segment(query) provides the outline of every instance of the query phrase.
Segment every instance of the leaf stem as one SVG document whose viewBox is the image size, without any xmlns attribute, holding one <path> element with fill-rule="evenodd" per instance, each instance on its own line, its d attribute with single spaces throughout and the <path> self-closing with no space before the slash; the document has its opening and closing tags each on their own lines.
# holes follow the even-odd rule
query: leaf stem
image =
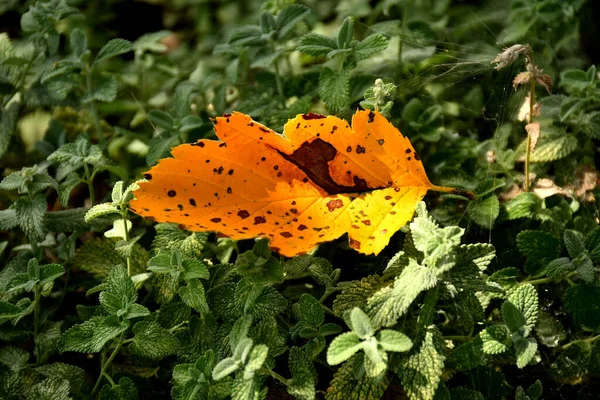
<svg viewBox="0 0 600 400">
<path fill-rule="evenodd" d="M 276 59 L 275 59 L 273 64 L 274 66 L 275 74 L 277 89 L 279 95 L 282 101 L 286 100 L 285 99 L 284 91 L 279 68 L 278 61 L 280 60 Z"/>
<path fill-rule="evenodd" d="M 93 96 L 92 68 L 89 64 L 85 68 L 86 74 L 87 94 L 91 97 L 89 104 L 90 108 L 90 112 L 92 115 L 95 128 L 98 138 L 100 144 L 103 149 L 106 145 L 105 139 L 103 135 L 101 126 L 100 121 Z"/>
<path fill-rule="evenodd" d="M 127 210 L 125 210 L 122 215 L 123 224 L 124 226 L 125 236 L 125 240 L 128 244 L 130 240 L 130 237 L 127 224 L 128 221 L 127 216 Z M 127 255 L 126 259 L 128 276 L 131 276 L 131 257 Z"/>
<path fill-rule="evenodd" d="M 408 9 L 410 1 L 408 0 L 404 0 L 404 6 L 402 12 L 402 17 L 401 21 L 399 41 L 398 48 L 398 60 L 401 65 L 402 63 L 402 57 L 403 45 L 404 39 L 403 41 L 402 35 L 404 35 L 407 27 L 408 19 Z"/>
<path fill-rule="evenodd" d="M 529 130 L 527 132 L 527 143 L 525 159 L 525 191 L 528 192 L 530 191 L 530 167 L 531 145 L 532 139 Z M 528 123 L 531 124 L 533 119 L 533 112 L 535 100 L 535 86 L 536 80 L 531 78 L 530 82 L 529 103 L 529 112 Z"/>
<path fill-rule="evenodd" d="M 263 367 L 261 368 L 260 368 L 258 372 L 264 375 L 268 375 L 279 381 L 285 385 L 288 386 L 288 380 L 281 375 L 269 369 Z"/>
<path fill-rule="evenodd" d="M 118 353 L 123 343 L 123 339 L 126 332 L 122 332 L 117 344 L 115 348 L 108 359 L 102 367 L 100 374 L 92 391 L 92 398 L 98 389 L 103 377 L 105 376 L 106 371 Z"/>
<path fill-rule="evenodd" d="M 34 344 L 36 356 L 36 365 L 39 365 L 41 360 L 39 348 L 38 344 L 36 341 L 39 331 L 40 326 L 39 322 L 40 314 L 40 290 L 39 285 L 37 282 L 34 287 L 34 303 L 35 301 L 34 310 Z"/>
<path fill-rule="evenodd" d="M 570 280 L 571 277 L 577 274 L 577 271 L 573 271 L 562 277 L 549 277 L 537 279 L 529 280 L 526 279 L 519 284 L 525 284 L 525 283 L 533 285 L 543 284 L 553 282 L 557 282 L 563 280 Z"/>
<path fill-rule="evenodd" d="M 86 182 L 88 186 L 89 193 L 91 206 L 93 207 L 95 204 L 95 196 L 93 186 L 93 179 L 90 174 L 89 171 L 89 167 L 88 167 L 86 162 L 83 162 L 83 165 L 86 178 Z"/>
<path fill-rule="evenodd" d="M 584 339 L 580 339 L 572 341 L 566 344 L 561 347 L 562 350 L 565 350 L 575 343 L 577 342 L 581 342 L 592 343 L 597 340 L 600 339 L 600 334 L 589 338 Z"/>
</svg>

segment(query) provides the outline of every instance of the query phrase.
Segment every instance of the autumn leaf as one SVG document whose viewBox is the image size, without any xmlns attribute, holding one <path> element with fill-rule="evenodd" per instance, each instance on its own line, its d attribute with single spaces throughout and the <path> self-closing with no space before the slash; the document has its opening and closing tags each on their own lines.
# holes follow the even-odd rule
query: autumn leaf
<svg viewBox="0 0 600 400">
<path fill-rule="evenodd" d="M 378 254 L 389 242 L 391 236 L 412 218 L 416 205 L 429 189 L 471 196 L 471 192 L 432 185 L 426 175 L 422 163 L 410 142 L 380 113 L 366 110 L 356 112 L 351 125 L 337 117 L 312 114 L 299 115 L 285 124 L 283 136 L 252 120 L 249 116 L 239 113 L 228 114 L 216 119 L 215 130 L 220 141 L 202 139 L 195 143 L 178 146 L 172 150 L 173 158 L 164 159 L 144 175 L 147 181 L 141 183 L 130 206 L 134 212 L 157 221 L 176 223 L 192 231 L 218 231 L 236 240 L 268 236 L 272 249 L 288 257 L 310 251 L 320 243 L 329 242 L 348 232 L 350 246 L 363 254 Z"/>
</svg>

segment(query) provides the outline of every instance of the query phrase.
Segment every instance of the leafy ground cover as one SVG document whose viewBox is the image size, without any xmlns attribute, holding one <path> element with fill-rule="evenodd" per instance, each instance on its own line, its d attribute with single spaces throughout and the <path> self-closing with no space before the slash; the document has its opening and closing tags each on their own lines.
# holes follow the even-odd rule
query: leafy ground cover
<svg viewBox="0 0 600 400">
<path fill-rule="evenodd" d="M 593 398 L 600 388 L 600 229 L 598 225 L 597 153 L 600 134 L 600 90 L 593 2 L 577 0 L 449 1 L 420 0 L 386 1 L 154 1 L 8 0 L 0 5 L 0 166 L 0 399 L 125 399 L 169 397 L 176 399 L 515 399 Z M 357 108 L 379 111 L 410 140 L 432 182 L 476 192 L 474 201 L 449 193 L 430 193 L 416 207 L 415 216 L 377 256 L 356 253 L 344 238 L 320 245 L 313 253 L 286 258 L 271 250 L 267 240 L 233 240 L 217 233 L 193 232 L 180 225 L 154 222 L 134 214 L 129 206 L 143 174 L 178 145 L 215 137 L 212 119 L 237 110 L 280 133 L 288 120 L 310 112 L 350 119 Z"/>
</svg>

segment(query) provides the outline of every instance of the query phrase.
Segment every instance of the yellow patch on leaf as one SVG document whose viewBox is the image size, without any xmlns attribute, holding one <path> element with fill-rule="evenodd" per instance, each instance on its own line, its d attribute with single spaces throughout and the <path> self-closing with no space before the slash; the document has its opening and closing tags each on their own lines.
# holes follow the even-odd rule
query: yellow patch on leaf
<svg viewBox="0 0 600 400">
<path fill-rule="evenodd" d="M 236 240 L 268 236 L 272 248 L 285 256 L 292 256 L 310 251 L 320 243 L 331 241 L 348 232 L 350 246 L 363 254 L 378 254 L 389 242 L 391 236 L 412 218 L 416 204 L 422 199 L 428 190 L 451 192 L 471 196 L 468 192 L 431 185 L 421 162 L 410 142 L 379 112 L 357 111 L 353 118 L 352 127 L 345 121 L 333 116 L 326 117 L 314 114 L 300 115 L 285 124 L 283 136 L 240 113 L 235 113 L 216 118 L 215 131 L 221 141 L 202 139 L 195 143 L 178 146 L 172 150 L 173 158 L 163 159 L 145 175 L 147 181 L 141 183 L 130 206 L 134 212 L 157 221 L 176 223 L 192 231 L 218 231 Z"/>
</svg>

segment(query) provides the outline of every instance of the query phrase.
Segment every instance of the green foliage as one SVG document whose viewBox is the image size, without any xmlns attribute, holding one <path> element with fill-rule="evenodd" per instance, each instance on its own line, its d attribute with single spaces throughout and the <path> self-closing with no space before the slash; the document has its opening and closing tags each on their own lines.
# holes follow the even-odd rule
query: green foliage
<svg viewBox="0 0 600 400">
<path fill-rule="evenodd" d="M 0 399 L 128 399 L 162 397 L 211 400 L 283 398 L 356 400 L 407 397 L 411 399 L 524 399 L 594 397 L 600 372 L 600 230 L 598 226 L 597 141 L 600 136 L 600 86 L 589 37 L 593 37 L 591 2 L 550 0 L 501 2 L 397 1 L 238 1 L 205 3 L 191 0 L 141 2 L 132 12 L 126 1 L 8 0 L 0 3 L 4 32 L 0 38 Z M 211 118 L 237 110 L 280 132 L 289 119 L 303 113 L 334 114 L 349 121 L 356 107 L 379 111 L 411 141 L 432 183 L 473 190 L 477 198 L 469 202 L 455 195 L 430 193 L 417 207 L 414 220 L 393 237 L 387 249 L 377 256 L 362 256 L 349 249 L 344 239 L 321 245 L 314 253 L 285 259 L 269 249 L 267 240 L 241 241 L 138 218 L 128 208 L 139 178 L 176 145 L 214 137 Z M 530 191 L 523 190 L 527 144 L 524 121 L 540 125 L 529 159 Z M 532 82 L 538 84 L 531 122 L 524 100 Z M 525 71 L 514 78 L 521 55 L 525 55 Z M 513 64 L 513 70 L 494 71 L 493 58 L 498 67 Z"/>
</svg>

